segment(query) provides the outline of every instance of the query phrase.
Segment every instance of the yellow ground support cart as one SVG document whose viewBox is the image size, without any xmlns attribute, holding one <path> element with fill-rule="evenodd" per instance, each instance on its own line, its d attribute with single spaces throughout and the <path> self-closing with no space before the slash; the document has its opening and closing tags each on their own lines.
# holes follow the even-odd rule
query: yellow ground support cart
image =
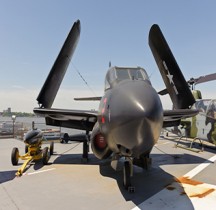
<svg viewBox="0 0 216 210">
<path fill-rule="evenodd" d="M 24 138 L 25 148 L 25 152 L 27 152 L 23 155 L 20 155 L 19 152 L 18 148 L 16 147 L 13 148 L 11 156 L 11 161 L 13 165 L 17 165 L 19 160 L 19 159 L 24 160 L 24 161 L 23 165 L 19 168 L 16 174 L 16 176 L 21 176 L 26 168 L 28 164 L 29 164 L 33 161 L 42 160 L 42 161 L 45 166 L 48 162 L 51 154 L 52 156 L 54 148 L 54 143 L 52 142 L 50 143 L 50 147 L 41 148 L 42 142 L 44 140 L 43 133 L 42 131 L 38 129 L 35 129 L 28 132 L 27 132 Z"/>
</svg>

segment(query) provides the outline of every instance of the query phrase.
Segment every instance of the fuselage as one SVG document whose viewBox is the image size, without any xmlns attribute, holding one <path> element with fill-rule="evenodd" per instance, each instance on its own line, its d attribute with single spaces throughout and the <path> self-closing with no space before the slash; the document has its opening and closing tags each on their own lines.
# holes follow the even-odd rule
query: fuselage
<svg viewBox="0 0 216 210">
<path fill-rule="evenodd" d="M 115 153 L 125 156 L 139 157 L 141 154 L 149 153 L 159 137 L 161 131 L 163 120 L 163 111 L 160 99 L 157 93 L 152 86 L 144 69 L 139 67 L 135 68 L 128 68 L 112 67 L 107 74 L 105 84 L 105 93 L 99 105 L 99 114 L 98 121 L 100 132 L 105 138 L 110 149 Z"/>
</svg>

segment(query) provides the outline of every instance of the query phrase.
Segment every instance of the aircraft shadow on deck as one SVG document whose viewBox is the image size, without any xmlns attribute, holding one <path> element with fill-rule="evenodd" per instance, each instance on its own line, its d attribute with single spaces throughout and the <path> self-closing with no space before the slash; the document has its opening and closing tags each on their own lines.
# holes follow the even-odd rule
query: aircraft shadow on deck
<svg viewBox="0 0 216 210">
<path fill-rule="evenodd" d="M 3 184 L 4 183 L 12 180 L 16 177 L 15 174 L 17 171 L 16 170 L 12 170 L 10 171 L 1 171 L 0 174 L 0 184 Z"/>
<path fill-rule="evenodd" d="M 98 165 L 101 176 L 112 178 L 116 180 L 118 186 L 121 193 L 126 201 L 132 201 L 136 205 L 138 205 L 145 201 L 149 198 L 153 196 L 174 182 L 175 182 L 175 177 L 163 170 L 160 166 L 165 165 L 194 164 L 198 164 L 202 163 L 206 161 L 206 159 L 195 156 L 194 155 L 184 154 L 171 155 L 167 154 L 151 154 L 152 161 L 152 165 L 149 170 L 145 170 L 141 168 L 134 166 L 134 174 L 132 178 L 132 183 L 135 187 L 135 193 L 130 193 L 124 188 L 123 183 L 123 175 L 122 171 L 115 171 L 111 168 L 110 163 L 110 159 L 103 160 L 99 160 L 92 154 L 89 155 L 89 159 L 88 163 L 82 163 L 82 154 L 63 154 L 58 157 L 54 160 L 53 164 L 70 164 L 93 165 Z M 187 196 L 182 187 L 180 183 L 176 182 L 179 187 L 182 188 L 181 194 L 188 198 L 183 200 L 188 203 L 188 205 L 192 205 L 190 200 Z"/>
</svg>

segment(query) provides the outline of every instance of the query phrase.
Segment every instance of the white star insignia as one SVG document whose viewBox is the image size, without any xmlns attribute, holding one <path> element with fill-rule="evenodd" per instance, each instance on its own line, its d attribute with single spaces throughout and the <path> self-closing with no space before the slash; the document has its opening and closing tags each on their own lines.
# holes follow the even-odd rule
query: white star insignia
<svg viewBox="0 0 216 210">
<path fill-rule="evenodd" d="M 173 83 L 174 85 L 173 79 L 173 75 L 171 75 L 169 71 L 168 72 L 167 76 L 170 82 L 171 85 Z"/>
</svg>

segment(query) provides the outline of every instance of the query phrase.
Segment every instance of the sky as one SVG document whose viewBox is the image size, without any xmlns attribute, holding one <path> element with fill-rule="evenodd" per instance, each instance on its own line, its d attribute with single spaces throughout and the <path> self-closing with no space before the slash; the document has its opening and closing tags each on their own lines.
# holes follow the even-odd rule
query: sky
<svg viewBox="0 0 216 210">
<path fill-rule="evenodd" d="M 153 86 L 158 91 L 165 87 L 158 69 L 148 44 L 148 35 L 151 25 L 155 23 L 159 25 L 186 79 L 209 74 L 216 72 L 216 11 L 216 2 L 212 0 L 203 1 L 187 0 L 176 1 L 170 0 L 147 0 L 111 0 L 107 1 L 95 0 L 89 1 L 85 0 L 36 0 L 21 0 L 17 1 L 7 0 L 0 0 L 0 24 L 1 28 L 0 39 L 0 111 L 11 107 L 13 111 L 32 112 L 33 108 L 38 106 L 36 99 L 43 84 L 73 24 L 78 18 L 81 22 L 81 33 L 78 45 L 54 103 L 53 107 L 58 108 L 81 109 L 97 109 L 98 102 L 74 102 L 73 97 L 102 96 L 104 89 L 104 79 L 110 60 L 113 66 L 141 66 L 148 72 Z M 216 81 L 198 85 L 195 89 L 200 89 L 204 98 L 216 98 L 215 88 Z M 162 97 L 163 108 L 171 108 L 171 103 L 168 97 Z M 89 89 L 78 74 L 77 69 L 82 75 L 90 87 Z"/>
</svg>

